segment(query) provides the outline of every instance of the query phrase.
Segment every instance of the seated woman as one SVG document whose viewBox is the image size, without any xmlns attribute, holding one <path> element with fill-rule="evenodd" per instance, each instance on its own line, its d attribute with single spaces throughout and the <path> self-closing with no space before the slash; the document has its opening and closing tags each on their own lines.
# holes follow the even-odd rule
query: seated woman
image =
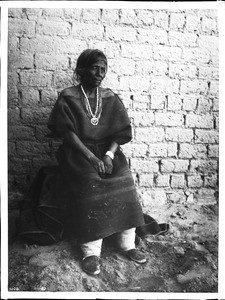
<svg viewBox="0 0 225 300">
<path fill-rule="evenodd" d="M 120 146 L 130 141 L 132 137 L 130 120 L 123 104 L 118 95 L 108 88 L 100 87 L 102 81 L 105 77 L 107 72 L 107 59 L 102 51 L 87 49 L 78 57 L 75 73 L 80 84 L 66 88 L 62 91 L 51 113 L 48 126 L 54 136 L 63 137 L 63 142 L 57 153 L 57 159 L 63 175 L 73 196 L 77 208 L 79 235 L 79 242 L 83 255 L 82 266 L 84 271 L 95 276 L 100 273 L 100 258 L 102 242 L 104 238 L 117 233 L 120 249 L 131 259 L 138 263 L 145 263 L 146 259 L 143 253 L 135 249 L 135 233 L 136 227 L 144 225 L 144 221 L 142 209 L 138 199 L 132 176 L 126 159 Z"/>
</svg>

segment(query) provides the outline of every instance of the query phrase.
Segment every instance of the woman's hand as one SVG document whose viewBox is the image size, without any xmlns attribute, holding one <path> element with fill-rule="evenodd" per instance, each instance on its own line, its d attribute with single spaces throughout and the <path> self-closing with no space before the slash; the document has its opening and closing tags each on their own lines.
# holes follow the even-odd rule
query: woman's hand
<svg viewBox="0 0 225 300">
<path fill-rule="evenodd" d="M 93 154 L 93 156 L 92 154 L 89 158 L 89 161 L 91 164 L 95 169 L 95 170 L 101 174 L 105 174 L 106 172 L 105 166 L 103 161 L 99 159 Z"/>
<path fill-rule="evenodd" d="M 103 160 L 105 168 L 105 173 L 108 174 L 112 174 L 113 167 L 113 163 L 111 158 L 107 155 L 106 154 L 103 158 Z"/>
</svg>

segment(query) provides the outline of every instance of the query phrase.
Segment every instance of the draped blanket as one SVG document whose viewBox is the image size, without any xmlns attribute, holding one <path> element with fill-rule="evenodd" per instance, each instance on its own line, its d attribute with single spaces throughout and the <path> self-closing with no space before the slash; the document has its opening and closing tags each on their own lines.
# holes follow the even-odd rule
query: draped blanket
<svg viewBox="0 0 225 300">
<path fill-rule="evenodd" d="M 66 183 L 61 173 L 59 166 L 45 166 L 40 169 L 33 182 L 28 193 L 24 199 L 20 208 L 20 214 L 18 222 L 18 228 L 19 234 L 25 241 L 42 245 L 49 245 L 67 238 L 79 238 L 80 234 L 79 219 L 79 210 L 76 206 L 76 202 L 73 201 L 73 197 L 66 187 Z M 136 228 L 136 242 L 138 242 L 141 237 L 148 235 L 155 235 L 164 234 L 168 229 L 168 224 L 164 223 L 158 224 L 153 218 L 148 215 L 144 214 L 145 224 Z"/>
<path fill-rule="evenodd" d="M 23 217 L 31 221 L 33 213 L 36 219 L 36 223 L 41 229 L 39 235 L 43 237 L 47 235 L 47 239 L 60 240 L 66 232 L 76 232 L 73 234 L 83 242 L 104 238 L 118 232 L 134 227 L 145 225 L 142 209 L 138 199 L 132 176 L 126 159 L 119 146 L 113 161 L 113 171 L 111 175 L 100 175 L 83 155 L 78 151 L 72 148 L 69 141 L 64 141 L 57 153 L 59 169 L 55 169 L 56 174 L 48 168 L 41 171 L 31 192 L 30 201 L 24 201 L 28 207 Z M 92 125 L 84 105 L 79 86 L 74 86 L 64 90 L 60 95 L 51 113 L 48 126 L 51 131 L 48 137 L 63 137 L 66 131 L 73 131 L 89 149 L 100 159 L 102 159 L 113 140 L 120 145 L 127 143 L 132 139 L 130 120 L 122 102 L 117 95 L 108 89 L 99 89 L 102 97 L 102 114 L 97 126 Z M 95 101 L 90 99 L 91 111 L 95 111 Z M 21 227 L 21 234 L 25 234 L 24 221 Z M 33 207 L 33 212 L 29 214 L 29 207 Z"/>
</svg>

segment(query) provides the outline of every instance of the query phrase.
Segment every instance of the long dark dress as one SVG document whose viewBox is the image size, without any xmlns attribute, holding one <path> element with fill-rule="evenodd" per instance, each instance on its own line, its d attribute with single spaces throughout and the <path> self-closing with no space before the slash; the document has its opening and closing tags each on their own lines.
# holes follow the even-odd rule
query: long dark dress
<svg viewBox="0 0 225 300">
<path fill-rule="evenodd" d="M 101 176 L 81 153 L 75 150 L 64 140 L 57 153 L 57 158 L 63 175 L 77 210 L 78 236 L 83 241 L 89 241 L 103 238 L 126 229 L 143 225 L 144 221 L 142 209 L 138 199 L 132 176 L 126 159 L 120 147 L 117 149 L 113 163 L 113 171 L 111 175 L 107 175 Z M 73 131 L 88 148 L 101 160 L 109 148 L 112 141 L 116 142 L 120 145 L 124 144 L 130 141 L 132 137 L 130 121 L 126 110 L 122 102 L 117 95 L 109 89 L 104 89 L 100 88 L 102 99 L 102 112 L 101 117 L 97 126 L 92 125 L 83 102 L 80 86 L 72 86 L 62 91 L 51 113 L 48 126 L 52 133 L 52 137 L 62 137 L 65 131 Z"/>
</svg>

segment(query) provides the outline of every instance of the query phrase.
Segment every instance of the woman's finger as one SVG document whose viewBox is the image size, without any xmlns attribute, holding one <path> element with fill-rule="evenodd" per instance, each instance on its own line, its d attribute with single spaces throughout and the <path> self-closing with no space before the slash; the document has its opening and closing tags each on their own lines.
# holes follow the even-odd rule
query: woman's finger
<svg viewBox="0 0 225 300">
<path fill-rule="evenodd" d="M 112 174 L 113 166 L 111 164 L 109 167 L 109 174 Z"/>
<path fill-rule="evenodd" d="M 112 172 L 112 168 L 114 167 L 110 164 L 105 164 L 106 169 L 106 173 L 109 174 L 113 173 Z"/>
<path fill-rule="evenodd" d="M 105 167 L 103 162 L 100 162 L 99 165 L 99 172 L 104 174 L 105 172 Z"/>
</svg>

